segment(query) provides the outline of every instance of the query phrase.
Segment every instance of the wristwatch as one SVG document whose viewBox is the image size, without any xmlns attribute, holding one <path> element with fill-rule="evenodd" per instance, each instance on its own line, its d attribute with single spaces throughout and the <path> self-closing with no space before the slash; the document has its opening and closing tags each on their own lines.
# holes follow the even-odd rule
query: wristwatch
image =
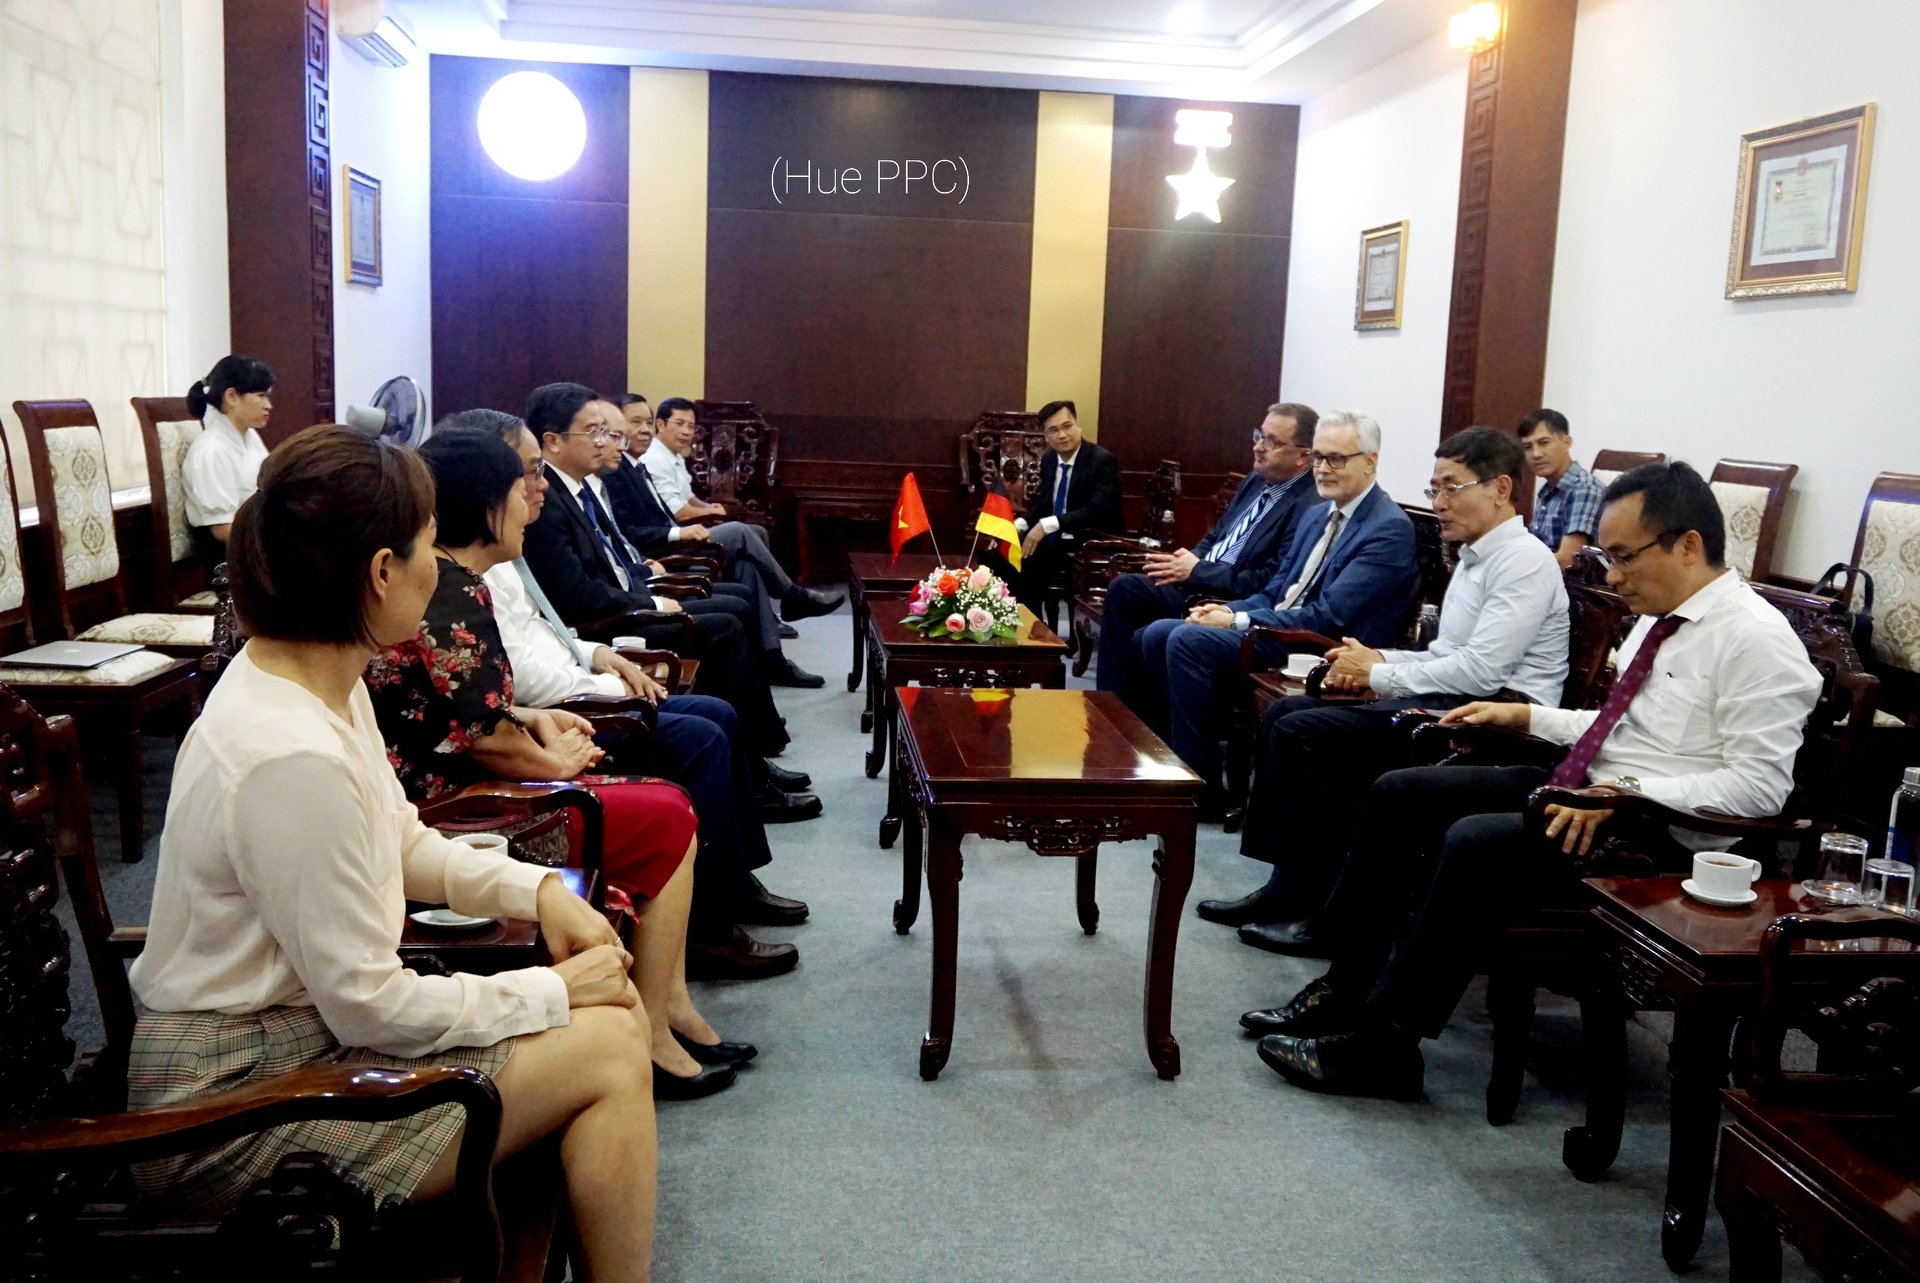
<svg viewBox="0 0 1920 1283">
<path fill-rule="evenodd" d="M 1641 784 L 1638 778 L 1633 776 L 1620 776 L 1609 782 L 1611 786 L 1638 794 L 1641 793 Z"/>
</svg>

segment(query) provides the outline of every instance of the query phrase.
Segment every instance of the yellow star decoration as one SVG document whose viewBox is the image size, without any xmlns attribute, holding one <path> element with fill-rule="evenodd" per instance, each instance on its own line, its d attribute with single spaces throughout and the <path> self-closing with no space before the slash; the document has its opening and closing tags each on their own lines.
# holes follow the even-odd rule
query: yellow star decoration
<svg viewBox="0 0 1920 1283">
<path fill-rule="evenodd" d="M 1221 222 L 1219 203 L 1220 194 L 1237 180 L 1217 176 L 1208 168 L 1206 148 L 1199 148 L 1193 168 L 1187 174 L 1167 176 L 1166 180 L 1178 195 L 1178 205 L 1174 220 L 1178 221 L 1196 213 L 1217 224 Z"/>
</svg>

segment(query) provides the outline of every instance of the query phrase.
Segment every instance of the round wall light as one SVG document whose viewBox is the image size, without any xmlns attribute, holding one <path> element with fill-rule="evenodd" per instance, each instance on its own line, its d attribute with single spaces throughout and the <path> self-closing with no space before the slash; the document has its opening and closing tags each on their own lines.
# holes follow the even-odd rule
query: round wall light
<svg viewBox="0 0 1920 1283">
<path fill-rule="evenodd" d="M 489 87 L 478 108 L 477 126 L 482 144 L 489 157 L 505 171 L 527 181 L 547 181 L 562 175 L 578 161 L 586 142 L 586 117 L 576 94 L 552 75 L 544 72 L 521 71 L 506 75 Z"/>
</svg>

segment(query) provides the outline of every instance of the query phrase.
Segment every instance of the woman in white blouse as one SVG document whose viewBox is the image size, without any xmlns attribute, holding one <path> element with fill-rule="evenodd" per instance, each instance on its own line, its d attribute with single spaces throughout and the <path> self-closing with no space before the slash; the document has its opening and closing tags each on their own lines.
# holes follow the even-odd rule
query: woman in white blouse
<svg viewBox="0 0 1920 1283">
<path fill-rule="evenodd" d="M 647 1278 L 655 1202 L 656 1150 L 648 1023 L 612 927 L 547 870 L 457 844 L 421 824 L 388 762 L 361 674 L 377 649 L 415 633 L 436 583 L 433 481 L 418 456 L 343 428 L 316 426 L 289 439 L 263 468 L 258 492 L 236 513 L 228 559 L 236 608 L 252 640 L 230 665 L 179 752 L 163 837 L 147 946 L 130 973 L 142 1009 L 129 1064 L 129 1103 L 150 1107 L 240 1085 L 323 1060 L 399 1067 L 459 1063 L 490 1073 L 505 1104 L 497 1160 L 558 1131 L 568 1193 L 591 1280 Z M 451 1190 L 462 1117 L 453 1106 L 391 1122 L 295 1124 L 135 1169 L 143 1188 L 216 1209 L 228 1206 L 290 1151 L 320 1151 L 384 1205 Z M 490 975 L 421 976 L 402 968 L 396 952 L 407 897 L 447 903 L 458 913 L 537 918 L 556 964 Z M 692 849 L 654 908 L 689 889 Z"/>
<path fill-rule="evenodd" d="M 188 449 L 182 468 L 187 519 L 205 553 L 218 556 L 216 545 L 225 545 L 236 511 L 255 488 L 260 467 L 269 452 L 260 432 L 269 422 L 274 374 L 265 363 L 246 356 L 227 355 L 186 396 L 189 413 L 201 420 L 205 428 Z"/>
</svg>

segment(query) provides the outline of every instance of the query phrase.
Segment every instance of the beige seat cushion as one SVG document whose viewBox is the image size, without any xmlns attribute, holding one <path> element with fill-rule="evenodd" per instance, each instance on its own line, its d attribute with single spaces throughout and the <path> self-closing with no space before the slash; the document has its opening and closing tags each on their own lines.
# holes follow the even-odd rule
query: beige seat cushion
<svg viewBox="0 0 1920 1283">
<path fill-rule="evenodd" d="M 114 533 L 111 500 L 104 449 L 98 427 L 76 426 L 47 430 L 43 435 L 58 517 L 60 548 L 66 586 L 72 589 L 106 581 L 119 573 L 120 563 Z"/>
<path fill-rule="evenodd" d="M 180 609 L 211 610 L 218 607 L 218 598 L 216 593 L 209 589 L 192 595 L 183 599 L 176 604 Z"/>
<path fill-rule="evenodd" d="M 210 615 L 188 615 L 153 613 L 139 613 L 120 617 L 95 626 L 80 634 L 78 640 L 88 641 L 132 643 L 146 645 L 200 646 L 212 647 L 214 617 Z"/>
<path fill-rule="evenodd" d="M 193 553 L 192 532 L 186 516 L 182 468 L 186 453 L 203 430 L 200 423 L 187 421 L 155 424 L 160 452 L 169 528 L 171 561 L 179 562 Z"/>
<path fill-rule="evenodd" d="M 1747 579 L 1753 579 L 1758 540 L 1764 519 L 1769 492 L 1766 487 L 1720 481 L 1710 483 L 1710 487 L 1723 512 L 1725 537 L 1725 562 Z"/>
<path fill-rule="evenodd" d="M 171 657 L 153 652 L 144 651 L 117 658 L 92 669 L 55 669 L 35 667 L 0 666 L 0 682 L 23 688 L 54 685 L 128 685 L 135 684 L 164 670 L 178 661 Z"/>
</svg>

